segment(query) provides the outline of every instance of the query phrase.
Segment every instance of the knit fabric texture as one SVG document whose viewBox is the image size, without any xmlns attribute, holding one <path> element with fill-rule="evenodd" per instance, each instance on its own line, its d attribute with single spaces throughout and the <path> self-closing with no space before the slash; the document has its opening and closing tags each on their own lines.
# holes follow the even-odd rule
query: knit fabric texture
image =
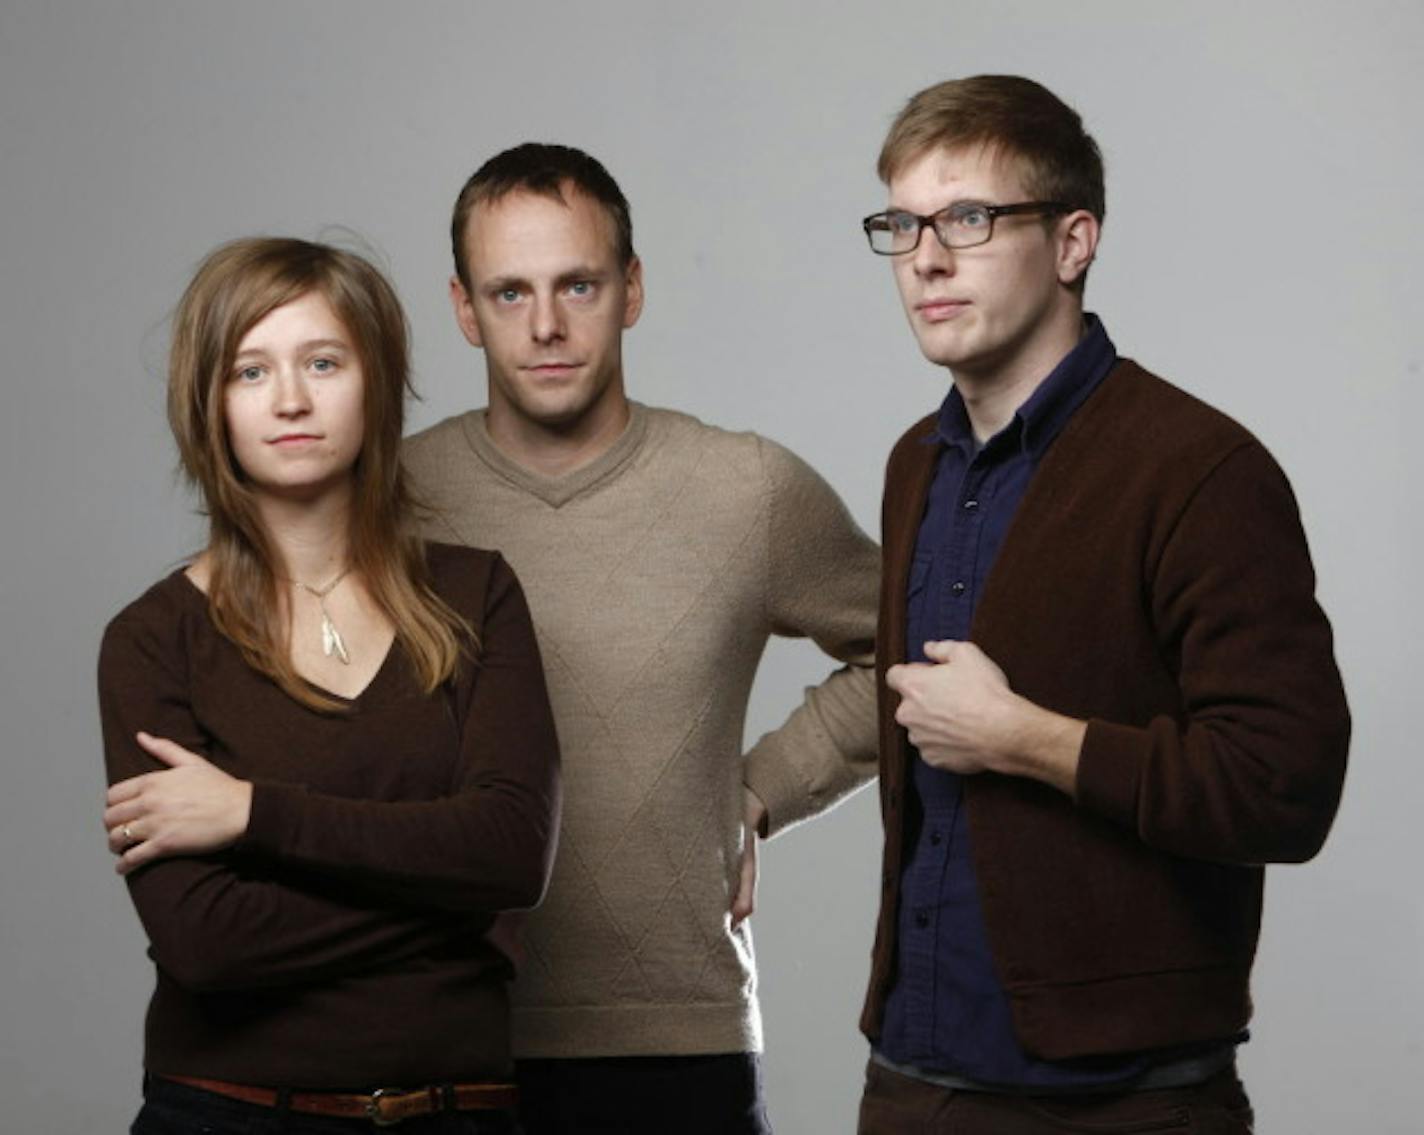
<svg viewBox="0 0 1424 1135">
<path fill-rule="evenodd" d="M 768 835 L 828 808 L 875 773 L 877 743 L 872 669 L 880 556 L 829 486 L 794 454 L 754 434 L 724 432 L 682 414 L 634 404 L 625 432 L 605 454 L 565 476 L 545 477 L 519 466 L 492 444 L 482 409 L 449 419 L 406 441 L 405 462 L 427 511 L 426 533 L 442 539 L 501 550 L 525 586 L 546 671 L 563 758 L 564 810 L 554 874 L 546 899 L 527 921 L 528 956 L 515 989 L 515 1056 L 553 1058 L 760 1051 L 762 1043 L 750 925 L 729 926 L 743 843 L 743 783 L 768 806 Z M 786 722 L 742 754 L 747 697 L 770 634 L 808 637 L 845 666 L 811 689 Z"/>
</svg>

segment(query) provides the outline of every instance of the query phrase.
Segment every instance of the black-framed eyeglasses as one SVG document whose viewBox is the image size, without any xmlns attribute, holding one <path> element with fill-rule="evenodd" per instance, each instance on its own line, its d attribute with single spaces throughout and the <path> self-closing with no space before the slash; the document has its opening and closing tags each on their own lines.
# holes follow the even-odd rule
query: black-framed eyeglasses
<svg viewBox="0 0 1424 1135">
<path fill-rule="evenodd" d="M 1058 215 L 1074 211 L 1075 206 L 1060 202 L 1026 202 L 998 205 L 975 202 L 958 202 L 932 215 L 920 215 L 904 210 L 890 210 L 865 217 L 862 224 L 872 251 L 881 255 L 895 256 L 912 252 L 918 247 L 924 228 L 932 228 L 941 244 L 947 249 L 963 249 L 987 243 L 992 238 L 995 218 L 1008 215 Z"/>
</svg>

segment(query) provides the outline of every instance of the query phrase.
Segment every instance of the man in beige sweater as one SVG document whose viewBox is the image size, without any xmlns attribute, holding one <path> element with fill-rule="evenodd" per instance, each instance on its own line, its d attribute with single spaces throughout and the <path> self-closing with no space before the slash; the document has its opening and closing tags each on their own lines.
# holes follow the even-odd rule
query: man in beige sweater
<svg viewBox="0 0 1424 1135">
<path fill-rule="evenodd" d="M 872 661 L 879 555 L 826 483 L 786 449 L 753 434 L 731 433 L 627 399 L 620 339 L 640 315 L 644 289 L 626 200 L 604 167 L 587 155 L 567 147 L 525 144 L 491 158 L 466 184 L 454 209 L 452 302 L 464 336 L 485 353 L 489 406 L 445 421 L 407 441 L 406 461 L 430 513 L 429 536 L 502 550 L 526 587 L 546 668 L 564 761 L 565 807 L 555 872 L 546 900 L 528 919 L 527 956 L 515 990 L 514 1034 L 526 1132 L 767 1133 L 758 1056 L 762 1043 L 750 930 L 756 834 L 769 835 L 829 807 L 874 773 L 876 740 Z M 770 634 L 810 637 L 844 666 L 811 691 L 782 726 L 742 754 L 747 695 Z"/>
</svg>

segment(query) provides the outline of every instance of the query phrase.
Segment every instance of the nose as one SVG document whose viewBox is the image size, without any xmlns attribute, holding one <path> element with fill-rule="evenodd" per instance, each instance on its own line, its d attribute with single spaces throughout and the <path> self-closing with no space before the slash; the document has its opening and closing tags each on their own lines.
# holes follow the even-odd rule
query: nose
<svg viewBox="0 0 1424 1135">
<path fill-rule="evenodd" d="M 530 333 L 533 340 L 541 344 L 546 344 L 562 340 L 565 336 L 565 322 L 564 313 L 556 295 L 536 295 L 531 305 L 530 320 Z"/>
<path fill-rule="evenodd" d="M 955 255 L 953 250 L 945 247 L 932 227 L 927 226 L 921 231 L 919 243 L 911 255 L 916 275 L 925 278 L 929 278 L 939 275 L 953 275 L 955 270 Z"/>
<path fill-rule="evenodd" d="M 311 399 L 305 375 L 299 369 L 283 367 L 276 372 L 271 388 L 273 401 L 272 408 L 277 417 L 292 418 L 303 416 L 311 410 Z"/>
</svg>

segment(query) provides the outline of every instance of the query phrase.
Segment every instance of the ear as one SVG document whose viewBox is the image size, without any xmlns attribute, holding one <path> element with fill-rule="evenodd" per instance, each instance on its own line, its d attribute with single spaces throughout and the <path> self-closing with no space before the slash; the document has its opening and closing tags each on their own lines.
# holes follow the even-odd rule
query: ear
<svg viewBox="0 0 1424 1135">
<path fill-rule="evenodd" d="M 1087 271 L 1095 256 L 1100 233 L 1100 222 L 1090 211 L 1079 209 L 1060 219 L 1057 255 L 1057 270 L 1060 283 L 1070 287 L 1077 283 Z"/>
<path fill-rule="evenodd" d="M 471 345 L 478 348 L 483 346 L 482 337 L 470 295 L 458 276 L 451 276 L 449 283 L 449 292 L 456 319 L 464 336 Z"/>
<path fill-rule="evenodd" d="M 625 305 L 622 325 L 624 329 L 633 328 L 641 313 L 644 297 L 641 261 L 635 255 L 628 264 L 625 274 Z"/>
</svg>

